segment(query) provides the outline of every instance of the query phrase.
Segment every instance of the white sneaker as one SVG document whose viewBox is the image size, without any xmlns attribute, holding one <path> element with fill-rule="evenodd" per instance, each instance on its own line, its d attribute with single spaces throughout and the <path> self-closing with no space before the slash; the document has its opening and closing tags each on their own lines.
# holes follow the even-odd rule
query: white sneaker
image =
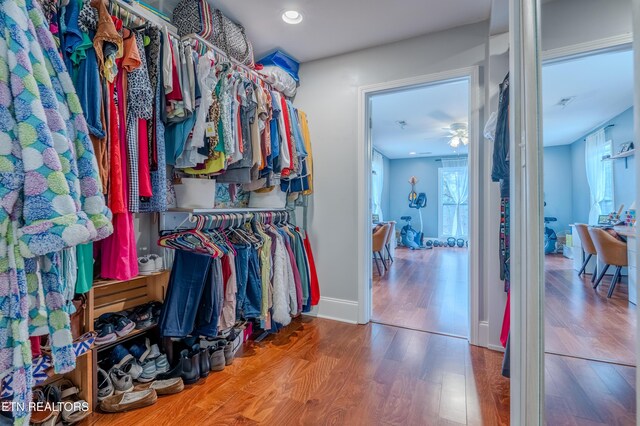
<svg viewBox="0 0 640 426">
<path fill-rule="evenodd" d="M 149 275 L 155 272 L 155 262 L 151 260 L 147 256 L 143 256 L 138 258 L 138 262 L 139 272 L 140 275 Z"/>
<path fill-rule="evenodd" d="M 156 254 L 152 254 L 148 256 L 149 260 L 154 263 L 154 272 L 159 272 L 163 270 L 163 258 L 160 256 Z"/>
</svg>

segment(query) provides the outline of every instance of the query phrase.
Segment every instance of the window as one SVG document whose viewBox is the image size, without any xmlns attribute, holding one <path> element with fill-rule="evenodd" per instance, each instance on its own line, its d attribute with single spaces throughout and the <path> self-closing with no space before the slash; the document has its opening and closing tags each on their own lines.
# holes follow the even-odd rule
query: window
<svg viewBox="0 0 640 426">
<path fill-rule="evenodd" d="M 600 204 L 600 209 L 603 215 L 615 211 L 614 196 L 614 188 L 613 165 L 613 161 L 603 161 L 605 188 L 604 197 Z M 602 158 L 607 155 L 609 156 L 613 155 L 613 142 L 610 140 L 606 142 L 603 148 Z"/>
<path fill-rule="evenodd" d="M 466 238 L 468 235 L 468 220 L 469 216 L 468 195 L 468 175 L 467 160 L 448 160 L 442 159 L 443 167 L 439 169 L 439 217 L 439 238 L 455 237 L 456 238 Z"/>
<path fill-rule="evenodd" d="M 613 147 L 612 141 L 607 139 L 605 135 L 605 129 L 600 129 L 586 137 L 585 150 L 585 160 L 587 180 L 589 185 L 590 199 L 589 224 L 597 224 L 599 216 L 608 214 L 614 210 L 614 190 L 613 163 L 605 158 L 612 155 Z"/>
</svg>

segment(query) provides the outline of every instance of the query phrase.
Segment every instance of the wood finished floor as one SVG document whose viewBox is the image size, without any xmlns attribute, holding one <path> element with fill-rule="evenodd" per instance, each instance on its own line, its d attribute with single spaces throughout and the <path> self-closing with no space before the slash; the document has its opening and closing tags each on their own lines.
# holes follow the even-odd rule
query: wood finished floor
<svg viewBox="0 0 640 426">
<path fill-rule="evenodd" d="M 500 375 L 503 354 L 469 345 L 462 339 L 378 324 L 354 325 L 320 319 L 302 318 L 278 334 L 258 343 L 248 343 L 233 365 L 176 395 L 163 397 L 153 406 L 130 412 L 117 414 L 94 414 L 81 424 L 85 426 L 180 425 L 271 425 L 278 426 L 301 425 L 509 425 L 509 381 Z M 545 356 L 546 395 L 546 425 L 633 425 L 635 417 L 635 368 L 552 355 Z"/>
<path fill-rule="evenodd" d="M 176 395 L 161 398 L 156 405 L 127 413 L 115 414 L 94 414 L 83 424 L 117 426 L 150 425 L 354 425 L 509 425 L 509 381 L 500 375 L 502 354 L 468 345 L 466 340 L 377 324 L 355 325 L 320 319 L 302 318 L 278 334 L 258 343 L 248 343 L 233 365 Z"/>
<path fill-rule="evenodd" d="M 373 286 L 372 320 L 376 322 L 425 331 L 468 337 L 468 250 L 464 248 L 436 248 L 429 250 L 411 250 L 404 248 L 396 248 L 394 262 L 386 273 L 379 276 L 374 265 Z"/>
<path fill-rule="evenodd" d="M 611 277 L 607 276 L 595 292 L 592 288 L 589 275 L 579 278 L 573 268 L 572 260 L 559 256 L 545 256 L 546 281 L 545 290 L 545 350 L 548 352 L 585 358 L 616 362 L 631 365 L 636 365 L 636 344 L 635 340 L 637 319 L 636 306 L 628 302 L 628 293 L 627 278 L 623 277 L 622 283 L 617 286 L 611 299 L 606 298 Z"/>
</svg>

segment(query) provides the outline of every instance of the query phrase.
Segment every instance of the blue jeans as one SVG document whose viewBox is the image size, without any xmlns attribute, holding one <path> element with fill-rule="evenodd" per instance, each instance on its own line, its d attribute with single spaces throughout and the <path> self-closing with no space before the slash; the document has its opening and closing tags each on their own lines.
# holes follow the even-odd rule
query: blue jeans
<svg viewBox="0 0 640 426">
<path fill-rule="evenodd" d="M 216 315 L 222 304 L 219 296 L 222 285 L 222 279 L 214 259 L 208 255 L 203 255 L 177 249 L 168 288 L 159 323 L 161 335 L 165 337 L 184 337 L 193 333 L 200 333 L 213 336 L 217 335 L 217 324 L 219 313 Z"/>
<path fill-rule="evenodd" d="M 262 294 L 259 260 L 257 250 L 248 245 L 233 245 L 237 253 L 235 260 L 237 283 L 237 292 L 236 315 L 237 319 L 241 319 L 256 318 L 260 317 Z"/>
</svg>

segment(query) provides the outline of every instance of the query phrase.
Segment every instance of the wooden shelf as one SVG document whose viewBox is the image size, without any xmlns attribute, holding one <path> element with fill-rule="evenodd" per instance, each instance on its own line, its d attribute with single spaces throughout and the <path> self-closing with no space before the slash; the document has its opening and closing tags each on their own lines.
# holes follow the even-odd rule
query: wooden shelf
<svg viewBox="0 0 640 426">
<path fill-rule="evenodd" d="M 127 282 L 131 282 L 161 275 L 170 271 L 166 270 L 163 270 L 161 271 L 152 273 L 148 275 L 139 275 L 128 280 L 112 280 L 98 279 L 93 282 L 93 287 L 103 287 Z"/>
<path fill-rule="evenodd" d="M 628 158 L 634 155 L 635 153 L 635 149 L 631 149 L 631 150 L 613 155 L 609 157 L 605 157 L 601 160 L 604 161 L 609 161 L 613 160 L 624 159 L 625 161 L 625 169 L 628 168 Z"/>
<path fill-rule="evenodd" d="M 140 329 L 135 329 L 131 332 L 125 336 L 119 337 L 114 341 L 103 345 L 95 345 L 94 347 L 97 352 L 101 352 L 105 350 L 111 349 L 119 344 L 133 339 L 148 332 L 149 331 L 157 328 L 157 323 L 150 326 Z"/>
</svg>

